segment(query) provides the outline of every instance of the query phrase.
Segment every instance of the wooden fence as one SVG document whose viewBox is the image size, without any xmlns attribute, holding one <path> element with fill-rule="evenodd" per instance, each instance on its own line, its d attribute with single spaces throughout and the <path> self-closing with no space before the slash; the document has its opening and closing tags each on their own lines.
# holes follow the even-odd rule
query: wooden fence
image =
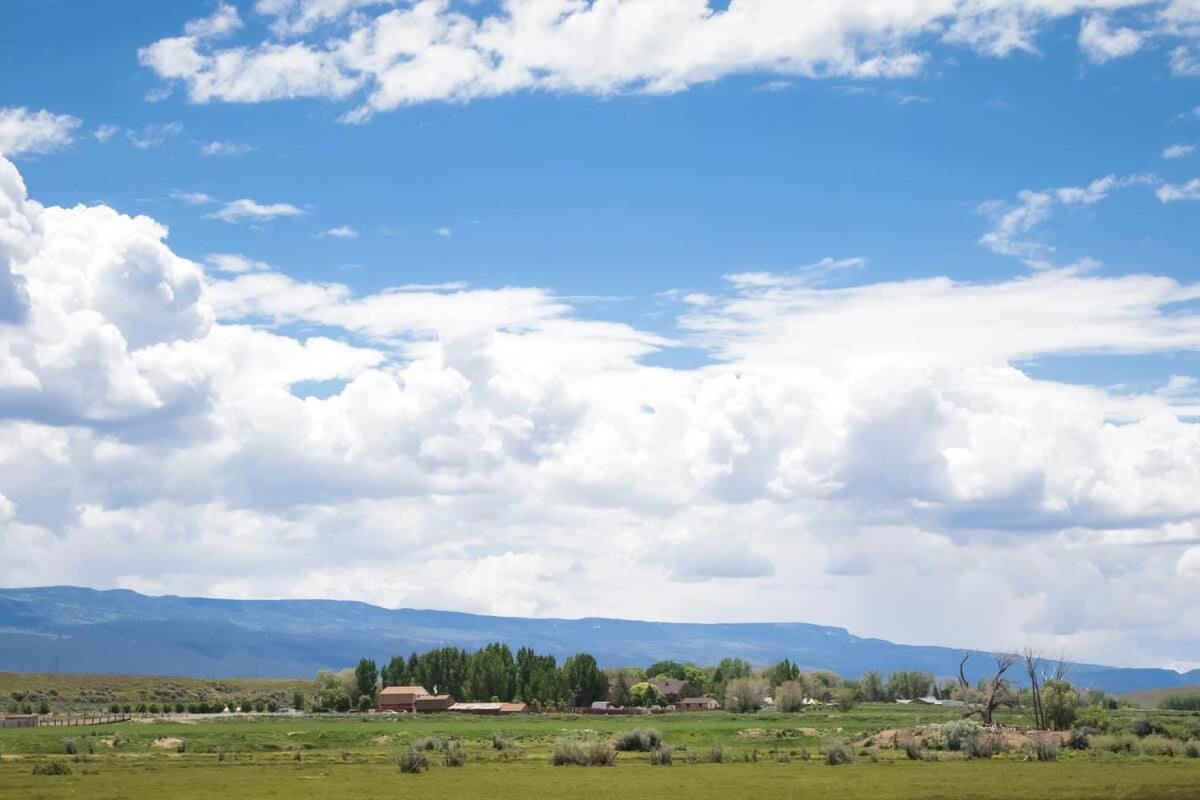
<svg viewBox="0 0 1200 800">
<path fill-rule="evenodd" d="M 86 714 L 78 716 L 32 716 L 0 717 L 0 728 L 35 727 L 63 727 L 100 725 L 123 722 L 129 720 L 133 717 L 128 714 Z"/>
</svg>

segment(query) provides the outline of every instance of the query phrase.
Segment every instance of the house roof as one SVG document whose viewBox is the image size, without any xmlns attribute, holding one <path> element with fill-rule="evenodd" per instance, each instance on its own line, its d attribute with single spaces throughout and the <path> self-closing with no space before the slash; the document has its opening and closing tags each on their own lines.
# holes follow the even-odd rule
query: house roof
<svg viewBox="0 0 1200 800">
<path fill-rule="evenodd" d="M 681 692 L 686 685 L 686 681 L 670 678 L 653 681 L 653 685 L 657 688 L 664 694 L 677 694 Z"/>
<path fill-rule="evenodd" d="M 399 695 L 413 695 L 428 696 L 429 692 L 424 687 L 418 686 L 390 686 L 380 690 L 380 696 Z"/>
<path fill-rule="evenodd" d="M 693 697 L 689 698 L 684 698 L 678 701 L 678 704 L 699 704 L 716 703 L 719 705 L 718 701 L 714 698 L 708 697 Z"/>
</svg>

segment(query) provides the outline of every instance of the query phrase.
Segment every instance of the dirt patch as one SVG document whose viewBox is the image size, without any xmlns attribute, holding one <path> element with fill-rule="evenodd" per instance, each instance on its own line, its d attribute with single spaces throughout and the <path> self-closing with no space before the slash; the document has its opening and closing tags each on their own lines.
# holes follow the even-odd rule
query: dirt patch
<svg viewBox="0 0 1200 800">
<path fill-rule="evenodd" d="M 22 760 L 26 757 L 24 755 L 16 754 L 0 754 L 0 761 L 13 761 Z"/>
<path fill-rule="evenodd" d="M 153 747 L 165 749 L 177 750 L 185 742 L 182 739 L 173 737 L 164 737 L 155 740 L 152 744 Z"/>
<path fill-rule="evenodd" d="M 391 743 L 394 739 L 394 737 L 390 735 L 382 735 L 372 739 L 372 743 L 378 746 L 387 745 Z"/>
</svg>

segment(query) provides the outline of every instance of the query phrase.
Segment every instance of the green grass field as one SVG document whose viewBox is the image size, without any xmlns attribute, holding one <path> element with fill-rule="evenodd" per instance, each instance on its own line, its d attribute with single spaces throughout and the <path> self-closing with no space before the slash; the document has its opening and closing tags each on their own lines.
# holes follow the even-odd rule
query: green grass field
<svg viewBox="0 0 1200 800">
<path fill-rule="evenodd" d="M 178 798 L 182 800 L 257 798 L 552 798 L 750 797 L 867 799 L 908 798 L 1194 798 L 1200 795 L 1200 759 L 1062 751 L 1057 763 L 1026 763 L 1020 751 L 969 762 L 956 753 L 937 752 L 937 761 L 909 761 L 901 751 L 873 747 L 879 731 L 947 721 L 957 714 L 942 708 L 865 704 L 845 713 L 821 710 L 792 715 L 674 714 L 637 717 L 526 715 L 511 717 L 466 717 L 455 715 L 344 718 L 276 717 L 131 722 L 93 727 L 0 730 L 0 798 Z M 672 766 L 652 766 L 646 753 L 620 753 L 614 767 L 553 767 L 549 755 L 556 739 L 585 737 L 607 739 L 636 727 L 654 729 L 676 749 Z M 401 774 L 395 759 L 413 742 L 430 736 L 461 741 L 468 757 L 463 768 L 446 767 L 437 751 L 430 752 L 432 767 L 423 774 Z M 832 740 L 853 741 L 857 756 L 854 764 L 832 767 L 824 764 L 822 746 Z M 72 775 L 33 775 L 36 766 L 58 761 L 68 765 Z M 508 756 L 492 747 L 493 733 L 510 744 Z M 1200 716 L 1175 717 L 1176 724 L 1200 724 Z M 709 763 L 714 746 L 722 749 L 723 763 Z M 78 756 L 64 753 L 67 738 L 73 739 Z"/>
</svg>

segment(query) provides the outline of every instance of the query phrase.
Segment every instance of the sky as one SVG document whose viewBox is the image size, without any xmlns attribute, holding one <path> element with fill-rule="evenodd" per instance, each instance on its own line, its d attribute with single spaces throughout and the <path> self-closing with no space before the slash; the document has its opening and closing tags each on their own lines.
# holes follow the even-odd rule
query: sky
<svg viewBox="0 0 1200 800">
<path fill-rule="evenodd" d="M 117 5 L 43 0 L 5 6 L 0 46 L 0 586 L 69 584 L 188 596 L 349 598 L 383 605 L 531 616 L 598 616 L 681 621 L 809 621 L 902 642 L 1021 649 L 1116 665 L 1200 667 L 1200 78 L 1200 4 L 1193 0 L 878 0 L 872 4 L 778 0 L 125 0 Z"/>
</svg>

